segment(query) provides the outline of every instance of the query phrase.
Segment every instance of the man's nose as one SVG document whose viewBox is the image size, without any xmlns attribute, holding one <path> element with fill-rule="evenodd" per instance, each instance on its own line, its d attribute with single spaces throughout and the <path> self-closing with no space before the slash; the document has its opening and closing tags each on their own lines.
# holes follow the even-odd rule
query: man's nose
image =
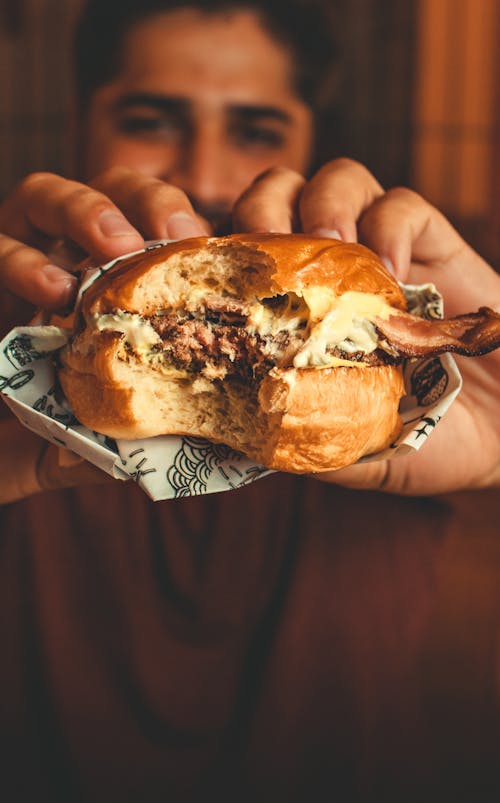
<svg viewBox="0 0 500 803">
<path fill-rule="evenodd" d="M 182 190 L 191 198 L 195 199 L 204 206 L 217 205 L 229 205 L 239 195 L 239 188 L 235 187 L 234 174 L 229 163 L 227 150 L 221 137 L 216 136 L 213 132 L 200 132 L 190 136 L 183 145 L 177 162 L 167 179 Z"/>
</svg>

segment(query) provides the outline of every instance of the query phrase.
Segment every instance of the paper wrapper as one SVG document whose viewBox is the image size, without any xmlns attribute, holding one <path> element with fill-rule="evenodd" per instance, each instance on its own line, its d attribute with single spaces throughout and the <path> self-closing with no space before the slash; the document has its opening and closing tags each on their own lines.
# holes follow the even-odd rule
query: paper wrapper
<svg viewBox="0 0 500 803">
<path fill-rule="evenodd" d="M 24 425 L 53 443 L 68 448 L 116 478 L 124 480 L 132 478 L 155 501 L 186 496 L 231 490 L 252 482 L 273 472 L 227 447 L 191 437 L 165 436 L 132 441 L 120 440 L 116 441 L 89 430 L 76 420 L 58 385 L 54 365 L 54 354 L 67 342 L 68 332 L 55 326 L 39 325 L 14 329 L 0 344 L 0 390 L 7 404 Z M 459 392 L 461 385 L 461 378 L 453 358 L 449 354 L 406 363 L 405 382 L 407 394 L 401 401 L 400 410 L 404 425 L 400 436 L 386 451 L 365 457 L 362 461 L 382 460 L 418 450 L 428 438 Z M 442 300 L 433 285 L 404 287 L 410 311 L 428 317 L 442 317 Z M 116 260 L 105 266 L 91 271 L 82 285 L 81 293 L 104 271 L 116 264 Z"/>
</svg>

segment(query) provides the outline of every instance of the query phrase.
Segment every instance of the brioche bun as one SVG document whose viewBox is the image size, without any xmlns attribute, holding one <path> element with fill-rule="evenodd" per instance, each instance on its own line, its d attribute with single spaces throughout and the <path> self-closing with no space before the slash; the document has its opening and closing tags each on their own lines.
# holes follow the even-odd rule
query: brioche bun
<svg viewBox="0 0 500 803">
<path fill-rule="evenodd" d="M 316 299 L 309 316 L 321 318 L 321 298 L 363 294 L 377 298 L 387 306 L 405 310 L 405 300 L 399 286 L 374 253 L 359 245 L 303 235 L 232 235 L 219 238 L 195 238 L 175 243 L 120 261 L 89 287 L 83 296 L 73 338 L 61 353 L 59 377 L 64 392 L 78 420 L 91 429 L 114 438 L 134 439 L 166 434 L 198 436 L 228 445 L 270 468 L 298 473 L 334 470 L 387 447 L 402 427 L 397 407 L 404 390 L 401 368 L 397 365 L 361 363 L 332 358 L 331 365 L 297 367 L 282 358 L 273 365 L 266 365 L 255 378 L 250 370 L 231 373 L 238 360 L 229 353 L 223 357 L 227 368 L 196 371 L 179 364 L 179 351 L 173 361 L 163 361 L 165 343 L 148 356 L 135 342 L 127 327 L 133 325 L 145 332 L 143 321 L 157 320 L 156 315 L 185 315 L 186 305 L 197 320 L 207 313 L 211 297 L 242 301 L 242 307 L 285 297 Z M 303 332 L 311 323 L 299 323 Z"/>
</svg>

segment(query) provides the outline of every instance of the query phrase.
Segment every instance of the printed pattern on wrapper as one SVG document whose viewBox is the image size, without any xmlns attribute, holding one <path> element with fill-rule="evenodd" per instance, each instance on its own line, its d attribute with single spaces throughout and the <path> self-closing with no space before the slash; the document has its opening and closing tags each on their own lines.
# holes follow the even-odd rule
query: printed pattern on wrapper
<svg viewBox="0 0 500 803">
<path fill-rule="evenodd" d="M 77 422 L 57 383 L 54 365 L 54 353 L 67 342 L 68 333 L 58 327 L 42 326 L 16 327 L 0 344 L 0 391 L 9 407 L 24 425 L 55 444 L 66 447 L 118 479 L 133 479 L 154 501 L 230 490 L 246 485 L 274 472 L 261 466 L 226 446 L 191 437 L 163 436 L 135 441 L 113 440 L 91 431 Z M 450 354 L 407 363 L 404 372 L 407 394 L 401 402 L 400 411 L 405 426 L 396 442 L 383 452 L 362 458 L 362 462 L 391 458 L 419 449 L 432 432 L 458 394 L 461 386 L 460 374 Z M 430 318 L 442 317 L 442 301 L 433 284 L 420 287 L 408 286 L 403 288 L 407 297 L 409 310 Z M 97 277 L 120 261 L 123 257 L 100 268 L 89 271 L 80 292 L 84 291 Z M 148 249 L 156 248 L 159 244 L 151 244 Z"/>
<path fill-rule="evenodd" d="M 213 444 L 202 439 L 191 437 L 184 437 L 180 448 L 176 453 L 172 464 L 167 472 L 167 479 L 174 490 L 175 496 L 187 496 L 206 493 L 211 479 L 215 471 L 219 472 L 227 486 L 233 489 L 254 481 L 267 472 L 265 468 L 252 464 L 248 467 L 240 466 L 241 454 L 222 444 Z"/>
</svg>

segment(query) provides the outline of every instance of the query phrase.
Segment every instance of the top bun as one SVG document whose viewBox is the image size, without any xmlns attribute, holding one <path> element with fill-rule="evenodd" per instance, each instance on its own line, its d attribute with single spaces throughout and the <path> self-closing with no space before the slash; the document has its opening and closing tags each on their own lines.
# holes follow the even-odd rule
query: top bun
<svg viewBox="0 0 500 803">
<path fill-rule="evenodd" d="M 326 287 L 339 297 L 348 290 L 379 295 L 390 305 L 402 309 L 406 309 L 406 301 L 399 285 L 374 252 L 362 245 L 299 234 L 236 234 L 223 237 L 201 237 L 182 240 L 121 261 L 88 289 L 83 300 L 82 310 L 84 314 L 107 313 L 117 309 L 140 313 L 155 309 L 166 300 L 173 305 L 181 302 L 184 292 L 197 283 L 210 286 L 215 291 L 226 290 L 241 298 L 253 296 L 263 298 L 311 287 Z M 227 254 L 239 263 L 240 269 L 236 276 L 228 277 L 224 258 Z M 175 270 L 181 260 L 189 264 L 189 268 Z M 256 271 L 256 255 L 263 258 Z"/>
</svg>

